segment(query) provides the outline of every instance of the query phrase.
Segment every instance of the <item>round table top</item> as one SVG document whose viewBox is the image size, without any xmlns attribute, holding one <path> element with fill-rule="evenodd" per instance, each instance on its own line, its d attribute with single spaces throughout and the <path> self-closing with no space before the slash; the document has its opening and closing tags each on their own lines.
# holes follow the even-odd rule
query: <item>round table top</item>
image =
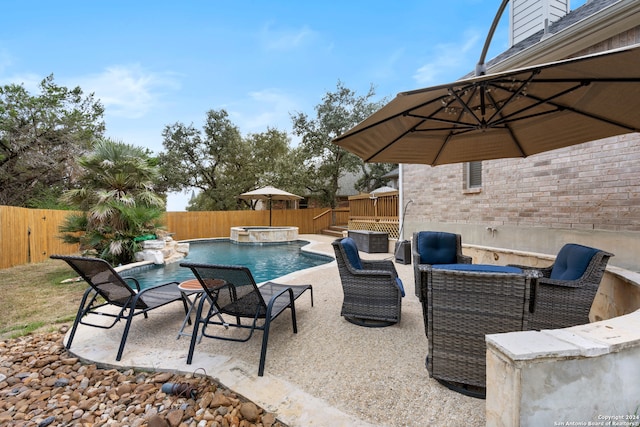
<svg viewBox="0 0 640 427">
<path fill-rule="evenodd" d="M 202 287 L 198 279 L 191 279 L 180 283 L 178 286 L 179 289 L 187 291 L 202 291 Z M 206 284 L 207 282 L 208 287 L 217 287 L 226 284 L 226 281 L 219 279 L 206 279 Z"/>
</svg>

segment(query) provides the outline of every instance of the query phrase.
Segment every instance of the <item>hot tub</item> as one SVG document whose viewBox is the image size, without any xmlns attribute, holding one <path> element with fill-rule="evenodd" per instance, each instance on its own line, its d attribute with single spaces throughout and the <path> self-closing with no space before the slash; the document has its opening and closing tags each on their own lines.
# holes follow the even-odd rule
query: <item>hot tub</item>
<svg viewBox="0 0 640 427">
<path fill-rule="evenodd" d="M 264 243 L 290 242 L 298 239 L 298 227 L 249 226 L 244 227 L 231 227 L 230 232 L 230 239 L 232 242 L 257 244 Z"/>
</svg>

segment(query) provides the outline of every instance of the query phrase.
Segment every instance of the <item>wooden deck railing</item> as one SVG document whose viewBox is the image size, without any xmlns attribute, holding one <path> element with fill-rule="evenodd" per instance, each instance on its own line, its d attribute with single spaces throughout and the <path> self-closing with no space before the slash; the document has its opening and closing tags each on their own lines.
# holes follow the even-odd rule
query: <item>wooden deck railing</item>
<svg viewBox="0 0 640 427">
<path fill-rule="evenodd" d="M 374 196 L 367 194 L 363 194 L 349 197 L 350 213 L 348 224 L 349 230 L 368 230 L 388 233 L 390 239 L 397 239 L 399 235 L 399 206 L 398 202 L 399 192 L 396 190 L 391 192 L 380 193 Z"/>
</svg>

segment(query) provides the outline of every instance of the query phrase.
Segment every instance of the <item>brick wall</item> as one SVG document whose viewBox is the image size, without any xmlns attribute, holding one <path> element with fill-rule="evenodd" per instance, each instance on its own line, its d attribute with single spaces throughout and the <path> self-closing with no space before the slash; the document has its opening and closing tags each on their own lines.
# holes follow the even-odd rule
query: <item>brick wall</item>
<svg viewBox="0 0 640 427">
<path fill-rule="evenodd" d="M 620 232 L 629 231 L 640 232 L 640 134 L 629 134 L 535 155 L 524 159 L 503 159 L 483 162 L 482 187 L 479 192 L 464 191 L 463 164 L 432 167 L 421 165 L 403 165 L 403 181 L 404 197 L 413 200 L 412 219 L 426 222 L 475 223 L 487 226 L 505 225 L 592 230 L 596 229 Z"/>
</svg>

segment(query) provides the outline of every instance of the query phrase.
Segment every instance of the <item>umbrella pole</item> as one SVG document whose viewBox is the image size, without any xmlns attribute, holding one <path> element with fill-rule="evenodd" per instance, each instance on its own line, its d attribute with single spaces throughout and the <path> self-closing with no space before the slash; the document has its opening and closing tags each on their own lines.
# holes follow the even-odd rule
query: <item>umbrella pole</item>
<svg viewBox="0 0 640 427">
<path fill-rule="evenodd" d="M 269 198 L 269 207 L 270 215 L 269 220 L 270 218 L 269 225 L 271 228 L 272 224 L 272 200 L 273 199 Z"/>
<path fill-rule="evenodd" d="M 476 66 L 475 73 L 476 76 L 486 75 L 486 71 L 485 58 L 487 53 L 494 34 L 495 30 L 506 7 L 509 0 L 503 0 L 495 16 L 488 34 L 486 38 L 484 46 L 479 60 Z"/>
</svg>

